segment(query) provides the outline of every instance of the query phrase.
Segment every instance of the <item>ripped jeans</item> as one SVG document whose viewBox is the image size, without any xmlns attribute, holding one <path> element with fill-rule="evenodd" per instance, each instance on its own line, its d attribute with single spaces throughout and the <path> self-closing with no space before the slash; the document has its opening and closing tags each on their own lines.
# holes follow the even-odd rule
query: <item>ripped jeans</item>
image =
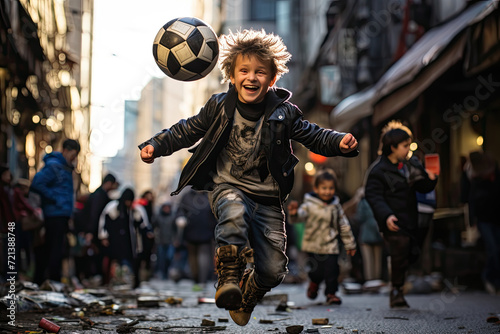
<svg viewBox="0 0 500 334">
<path fill-rule="evenodd" d="M 227 245 L 236 245 L 240 251 L 248 242 L 254 251 L 255 270 L 254 279 L 259 287 L 269 289 L 273 288 L 280 284 L 288 272 L 287 265 L 289 260 L 285 254 L 286 244 L 285 217 L 282 208 L 278 206 L 268 206 L 257 203 L 250 199 L 241 191 L 235 187 L 228 184 L 220 184 L 208 195 L 212 210 L 218 221 L 215 231 L 216 248 Z"/>
</svg>

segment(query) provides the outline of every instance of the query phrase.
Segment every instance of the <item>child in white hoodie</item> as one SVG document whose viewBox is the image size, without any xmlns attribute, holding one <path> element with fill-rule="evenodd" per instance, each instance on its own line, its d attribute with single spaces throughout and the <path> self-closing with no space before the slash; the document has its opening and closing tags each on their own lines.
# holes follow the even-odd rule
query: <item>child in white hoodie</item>
<svg viewBox="0 0 500 334">
<path fill-rule="evenodd" d="M 297 201 L 291 201 L 288 208 L 292 223 L 302 221 L 306 221 L 301 250 L 307 253 L 310 270 L 308 274 L 310 281 L 307 291 L 307 295 L 311 300 L 317 297 L 320 283 L 324 280 L 326 285 L 325 292 L 327 304 L 341 304 L 341 300 L 336 294 L 338 287 L 339 267 L 338 263 L 339 247 L 338 235 L 341 239 L 348 255 L 353 256 L 356 251 L 356 243 L 348 220 L 344 213 L 338 198 L 335 193 L 337 183 L 334 171 L 330 169 L 325 169 L 318 172 L 314 179 L 313 192 L 305 194 L 303 203 L 299 206 Z"/>
</svg>

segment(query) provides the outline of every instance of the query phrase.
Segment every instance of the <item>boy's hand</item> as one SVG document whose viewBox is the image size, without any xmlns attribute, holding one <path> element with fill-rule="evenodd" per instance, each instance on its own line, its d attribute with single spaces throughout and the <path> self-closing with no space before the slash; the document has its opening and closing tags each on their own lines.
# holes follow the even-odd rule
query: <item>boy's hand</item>
<svg viewBox="0 0 500 334">
<path fill-rule="evenodd" d="M 288 211 L 289 215 L 293 216 L 297 215 L 298 207 L 298 202 L 294 200 L 292 200 L 288 205 Z"/>
<path fill-rule="evenodd" d="M 150 164 L 153 163 L 155 158 L 153 156 L 154 151 L 154 147 L 151 145 L 147 145 L 141 150 L 140 155 L 141 159 L 146 163 Z"/>
<path fill-rule="evenodd" d="M 356 249 L 352 249 L 350 250 L 346 250 L 347 255 L 351 256 L 351 257 L 355 255 L 356 251 Z"/>
<path fill-rule="evenodd" d="M 437 175 L 429 170 L 427 168 L 426 171 L 428 175 L 430 180 L 435 180 L 437 177 Z"/>
<path fill-rule="evenodd" d="M 345 154 L 353 151 L 357 149 L 358 143 L 356 139 L 352 134 L 348 133 L 342 138 L 342 139 L 339 145 L 340 151 Z"/>
<path fill-rule="evenodd" d="M 386 223 L 386 224 L 389 230 L 395 232 L 399 231 L 399 228 L 397 224 L 396 223 L 398 220 L 396 216 L 395 215 L 391 215 L 387 218 Z"/>
</svg>

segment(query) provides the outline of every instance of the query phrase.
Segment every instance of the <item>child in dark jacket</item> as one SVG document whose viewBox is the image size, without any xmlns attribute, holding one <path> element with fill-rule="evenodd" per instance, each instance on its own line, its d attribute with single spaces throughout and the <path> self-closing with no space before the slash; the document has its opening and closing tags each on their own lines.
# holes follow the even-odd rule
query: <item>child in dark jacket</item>
<svg viewBox="0 0 500 334">
<path fill-rule="evenodd" d="M 369 168 L 365 192 L 365 197 L 371 207 L 380 229 L 388 246 L 391 259 L 391 276 L 392 290 L 390 296 L 390 307 L 408 307 L 402 289 L 405 280 L 405 276 L 410 264 L 418 259 L 419 251 L 417 239 L 418 225 L 418 215 L 416 191 L 425 193 L 433 190 L 437 182 L 437 175 L 427 171 L 424 168 L 416 158 L 407 159 L 412 138 L 408 128 L 396 127 L 384 132 L 381 139 L 382 153 Z"/>
<path fill-rule="evenodd" d="M 288 259 L 285 253 L 286 237 L 283 206 L 293 186 L 294 175 L 293 171 L 298 160 L 292 153 L 291 140 L 297 141 L 312 151 L 325 156 L 356 156 L 358 143 L 352 135 L 322 128 L 303 119 L 301 111 L 287 100 L 292 96 L 287 90 L 273 87 L 280 76 L 288 71 L 286 64 L 291 57 L 280 37 L 263 31 L 246 30 L 221 36 L 219 64 L 224 81 L 230 80 L 231 84 L 227 92 L 212 96 L 199 113 L 164 130 L 140 145 L 142 161 L 152 163 L 156 157 L 169 155 L 178 150 L 192 146 L 201 139 L 192 156 L 182 171 L 178 189 L 172 193 L 177 194 L 187 185 L 192 185 L 195 190 L 208 190 L 212 210 L 218 221 L 215 231 L 216 249 L 216 268 L 218 275 L 217 291 L 215 297 L 217 306 L 229 310 L 231 318 L 239 325 L 243 326 L 247 324 L 254 308 L 267 292 L 281 283 L 287 272 Z M 255 257 L 254 267 L 244 273 L 247 262 L 252 262 Z M 246 248 L 248 243 L 253 249 Z"/>
</svg>

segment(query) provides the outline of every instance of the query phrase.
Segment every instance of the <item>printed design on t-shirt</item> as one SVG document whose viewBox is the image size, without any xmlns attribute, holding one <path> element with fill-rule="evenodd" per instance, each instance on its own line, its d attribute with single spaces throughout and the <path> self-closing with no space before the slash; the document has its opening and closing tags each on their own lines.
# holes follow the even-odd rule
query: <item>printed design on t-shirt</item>
<svg viewBox="0 0 500 334">
<path fill-rule="evenodd" d="M 265 162 L 265 154 L 260 148 L 260 133 L 258 123 L 255 127 L 247 124 L 244 121 L 239 124 L 235 124 L 231 132 L 230 139 L 226 148 L 232 164 L 230 172 L 232 176 L 238 179 L 244 176 L 253 175 L 251 174 L 258 175 L 258 171 Z"/>
</svg>

